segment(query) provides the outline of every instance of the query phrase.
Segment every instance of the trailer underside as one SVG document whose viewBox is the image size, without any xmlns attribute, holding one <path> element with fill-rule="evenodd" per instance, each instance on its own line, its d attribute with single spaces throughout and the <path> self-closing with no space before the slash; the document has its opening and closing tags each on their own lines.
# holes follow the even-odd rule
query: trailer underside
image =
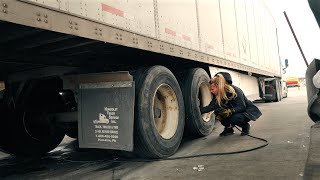
<svg viewBox="0 0 320 180">
<path fill-rule="evenodd" d="M 134 69 L 138 66 L 147 66 L 153 64 L 159 64 L 168 67 L 183 68 L 199 66 L 199 62 L 187 60 L 179 61 L 180 58 L 174 57 L 152 52 L 99 41 L 61 33 L 19 25 L 7 22 L 0 21 L 0 47 L 0 79 L 5 80 L 10 74 L 53 66 L 66 67 L 77 67 L 80 72 L 99 72 L 126 70 Z"/>
</svg>

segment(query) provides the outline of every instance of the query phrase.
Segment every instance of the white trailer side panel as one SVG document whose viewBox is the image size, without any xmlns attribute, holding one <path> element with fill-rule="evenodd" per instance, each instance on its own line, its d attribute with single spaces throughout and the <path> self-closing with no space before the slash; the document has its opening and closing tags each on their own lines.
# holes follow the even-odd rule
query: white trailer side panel
<svg viewBox="0 0 320 180">
<path fill-rule="evenodd" d="M 42 11 L 24 15 L 18 14 L 11 17 L 21 20 L 22 24 L 74 35 L 146 50 L 169 55 L 239 70 L 272 76 L 281 76 L 275 31 L 275 25 L 263 1 L 249 0 L 139 0 L 132 1 L 128 0 L 35 0 L 2 0 L 14 4 L 15 2 L 22 7 L 24 2 L 28 2 L 42 6 L 42 7 L 25 4 L 29 9 L 41 9 L 45 7 L 51 14 L 49 20 L 41 21 L 42 16 L 47 17 Z M 9 16 L 4 16 L 4 20 Z"/>
<path fill-rule="evenodd" d="M 268 58 L 269 56 L 268 63 L 268 71 L 269 71 L 276 74 L 280 74 L 280 63 L 281 65 L 278 53 L 278 47 L 276 27 L 275 22 L 270 11 L 268 11 L 267 7 L 265 7 L 266 11 L 265 18 L 267 18 L 267 26 L 268 24 L 267 30 L 268 44 Z"/>
<path fill-rule="evenodd" d="M 237 26 L 234 0 L 220 0 L 220 7 L 222 23 L 223 36 L 224 40 L 224 45 L 225 55 L 226 59 L 229 59 L 235 62 L 241 63 L 239 60 L 239 48 L 238 43 Z"/>
<path fill-rule="evenodd" d="M 268 21 L 268 34 L 267 36 L 269 41 L 268 42 L 269 48 L 268 46 L 269 64 L 269 71 L 276 74 L 280 74 L 281 72 L 281 65 L 280 58 L 278 54 L 278 44 L 277 31 L 275 22 L 271 13 L 269 12 L 271 11 L 266 11 L 265 19 L 266 17 Z M 267 7 L 264 8 L 267 10 Z"/>
<path fill-rule="evenodd" d="M 262 3 L 261 2 L 262 10 L 262 19 L 264 19 L 263 24 L 263 30 L 262 28 L 264 47 L 264 64 L 263 64 L 265 69 L 270 70 L 270 56 L 269 52 L 270 42 L 270 37 L 268 32 L 269 26 L 269 18 L 266 19 L 267 12 L 264 8 L 264 4 Z"/>
<path fill-rule="evenodd" d="M 256 60 L 257 62 L 259 70 L 260 69 L 265 69 L 264 64 L 264 44 L 262 30 L 263 32 L 263 25 L 262 12 L 261 12 L 262 10 L 260 1 L 257 1 L 253 0 L 255 13 L 256 13 L 255 16 L 256 32 L 257 38 L 257 47 L 258 57 L 260 57 Z"/>
<path fill-rule="evenodd" d="M 269 71 L 274 72 L 275 64 L 274 64 L 276 59 L 274 58 L 273 57 L 273 52 L 271 51 L 275 50 L 273 48 L 273 44 L 275 44 L 271 41 L 274 41 L 273 36 L 274 38 L 275 31 L 272 32 L 271 28 L 272 24 L 272 20 L 270 17 L 267 22 L 268 22 L 267 24 L 268 26 L 266 30 L 267 30 L 267 37 L 269 37 L 267 42 L 268 48 L 267 55 L 268 53 L 268 64 L 267 62 L 268 69 Z M 266 17 L 268 16 L 268 12 L 266 12 Z"/>
<path fill-rule="evenodd" d="M 174 0 L 176 1 L 168 0 L 157 0 L 158 13 L 159 27 L 160 40 L 172 43 L 176 45 L 196 50 L 199 50 L 198 27 L 197 23 L 196 0 Z"/>
<path fill-rule="evenodd" d="M 200 36 L 200 50 L 203 52 L 220 57 L 225 58 L 224 54 L 223 45 L 223 38 L 221 26 L 219 0 L 199 0 L 197 1 L 198 5 L 198 9 Z"/>
<path fill-rule="evenodd" d="M 117 27 L 151 37 L 156 37 L 154 14 L 154 4 L 153 0 L 136 0 L 132 1 L 120 0 L 122 1 L 114 0 L 58 0 L 45 0 L 41 1 L 37 0 L 26 0 L 31 2 L 36 3 L 52 8 L 57 9 L 86 18 Z"/>
<path fill-rule="evenodd" d="M 278 53 L 279 49 L 278 45 L 278 41 L 277 32 L 273 32 L 274 36 L 273 34 L 273 46 L 270 48 L 272 48 L 271 52 L 272 50 L 272 57 L 274 60 L 274 65 L 273 72 L 276 74 L 281 74 L 281 62 L 280 57 Z M 274 31 L 277 31 L 273 29 L 271 29 Z"/>
<path fill-rule="evenodd" d="M 235 3 L 236 15 L 237 25 L 238 35 L 238 39 L 240 58 L 240 62 L 246 65 L 247 65 L 251 66 L 250 61 L 250 43 L 248 33 L 247 13 L 246 10 L 245 1 L 243 0 L 236 0 Z"/>
<path fill-rule="evenodd" d="M 256 68 L 258 67 L 258 62 L 259 56 L 258 58 L 257 39 L 257 35 L 255 21 L 255 11 L 253 1 L 256 1 L 254 0 L 247 0 L 246 3 L 247 20 L 248 26 L 248 30 L 250 46 L 250 53 L 251 57 L 249 61 L 251 65 L 252 66 Z"/>
</svg>

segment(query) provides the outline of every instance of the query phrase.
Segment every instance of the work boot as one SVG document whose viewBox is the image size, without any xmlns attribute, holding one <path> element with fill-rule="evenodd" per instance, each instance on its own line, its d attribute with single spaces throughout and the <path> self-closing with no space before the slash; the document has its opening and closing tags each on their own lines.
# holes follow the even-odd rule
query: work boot
<svg viewBox="0 0 320 180">
<path fill-rule="evenodd" d="M 242 125 L 242 129 L 241 136 L 243 136 L 248 135 L 250 130 L 251 126 L 249 123 L 245 123 L 247 124 Z"/>
<path fill-rule="evenodd" d="M 226 136 L 234 134 L 234 131 L 232 127 L 230 128 L 225 128 L 223 132 L 219 134 L 221 135 L 219 136 Z"/>
</svg>

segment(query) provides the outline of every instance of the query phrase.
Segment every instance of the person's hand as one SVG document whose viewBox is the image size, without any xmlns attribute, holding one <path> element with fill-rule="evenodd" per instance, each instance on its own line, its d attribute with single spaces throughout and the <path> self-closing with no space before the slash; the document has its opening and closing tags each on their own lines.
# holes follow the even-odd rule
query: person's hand
<svg viewBox="0 0 320 180">
<path fill-rule="evenodd" d="M 228 118 L 232 116 L 232 110 L 230 109 L 226 109 L 218 114 L 220 115 L 220 116 L 224 118 Z"/>
</svg>

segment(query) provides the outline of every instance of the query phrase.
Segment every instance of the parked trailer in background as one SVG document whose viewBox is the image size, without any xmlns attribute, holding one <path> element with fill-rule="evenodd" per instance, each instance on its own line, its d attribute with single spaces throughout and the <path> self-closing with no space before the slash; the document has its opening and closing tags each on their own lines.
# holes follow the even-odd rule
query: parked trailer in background
<svg viewBox="0 0 320 180">
<path fill-rule="evenodd" d="M 123 1 L 107 0 L 103 1 L 93 0 L 76 1 L 72 0 L 49 0 L 45 1 L 31 0 L 0 0 L 0 45 L 0 80 L 5 81 L 5 89 L 1 92 L 4 96 L 0 99 L 1 145 L 3 150 L 18 155 L 34 156 L 43 154 L 55 148 L 61 141 L 65 135 L 79 139 L 80 148 L 97 148 L 133 151 L 143 157 L 156 158 L 168 157 L 176 152 L 180 144 L 183 134 L 201 137 L 211 134 L 215 123 L 214 117 L 210 114 L 200 115 L 199 106 L 207 106 L 212 98 L 207 84 L 211 76 L 220 71 L 228 71 L 232 76 L 234 84 L 242 88 L 249 99 L 265 98 L 266 82 L 270 80 L 275 83 L 272 102 L 281 100 L 280 89 L 281 70 L 278 52 L 276 25 L 263 1 L 249 0 L 147 0 Z"/>
</svg>

